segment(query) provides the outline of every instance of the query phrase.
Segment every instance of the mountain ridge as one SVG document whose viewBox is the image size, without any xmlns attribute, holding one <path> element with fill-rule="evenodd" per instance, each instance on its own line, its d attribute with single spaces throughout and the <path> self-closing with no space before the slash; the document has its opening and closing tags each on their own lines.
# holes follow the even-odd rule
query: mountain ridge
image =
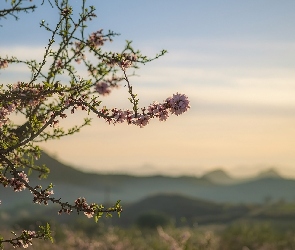
<svg viewBox="0 0 295 250">
<path fill-rule="evenodd" d="M 69 202 L 73 202 L 79 197 L 86 197 L 88 202 L 111 203 L 121 200 L 125 203 L 131 203 L 159 193 L 166 194 L 183 195 L 194 198 L 206 200 L 212 202 L 225 202 L 234 204 L 245 203 L 263 203 L 270 200 L 275 201 L 283 200 L 292 202 L 295 198 L 292 191 L 295 190 L 295 180 L 281 178 L 277 178 L 271 171 L 272 175 L 263 175 L 258 178 L 254 178 L 230 183 L 221 183 L 208 178 L 211 174 L 207 174 L 207 178 L 190 176 L 185 176 L 175 177 L 158 175 L 150 176 L 136 176 L 120 174 L 109 174 L 87 173 L 83 172 L 61 163 L 44 152 L 41 157 L 37 162 L 39 164 L 45 164 L 52 170 L 47 179 L 43 180 L 39 180 L 36 174 L 29 176 L 30 182 L 33 186 L 41 184 L 44 188 L 51 183 L 55 184 L 53 188 L 55 198 L 61 198 Z M 24 191 L 17 194 L 13 194 L 13 190 L 6 190 L 0 187 L 0 198 L 2 201 L 2 206 L 19 204 L 24 201 L 32 200 L 32 195 L 28 192 Z M 235 179 L 223 173 L 223 170 L 218 170 L 216 173 L 236 181 Z"/>
<path fill-rule="evenodd" d="M 56 159 L 53 156 L 43 151 L 42 152 L 40 159 L 35 162 L 41 164 L 46 164 L 50 167 L 52 176 L 52 169 L 58 177 L 65 171 L 70 171 L 78 173 L 82 173 L 88 175 L 92 175 L 115 176 L 121 176 L 144 177 L 150 177 L 159 176 L 175 178 L 196 178 L 207 179 L 211 181 L 216 181 L 220 184 L 224 184 L 228 183 L 218 180 L 219 177 L 233 181 L 238 181 L 251 180 L 259 178 L 282 178 L 286 179 L 278 171 L 278 170 L 273 167 L 268 168 L 261 171 L 249 177 L 235 177 L 233 176 L 225 170 L 220 167 L 210 170 L 199 176 L 185 175 L 172 176 L 168 175 L 160 174 L 136 175 L 125 173 L 115 173 L 117 174 L 92 171 L 82 171 L 82 170 L 64 163 Z M 55 165 L 58 165 L 58 174 L 56 171 Z"/>
</svg>

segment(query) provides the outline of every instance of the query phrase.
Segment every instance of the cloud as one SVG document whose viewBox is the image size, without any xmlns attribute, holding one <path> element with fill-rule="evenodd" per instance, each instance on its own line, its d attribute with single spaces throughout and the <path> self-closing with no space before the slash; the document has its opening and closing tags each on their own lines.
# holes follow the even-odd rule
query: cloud
<svg viewBox="0 0 295 250">
<path fill-rule="evenodd" d="M 255 110 L 265 112 L 267 109 L 281 111 L 292 109 L 295 105 L 294 97 L 295 93 L 295 86 L 293 82 L 295 75 L 294 71 L 287 68 L 282 68 L 270 69 L 266 67 L 257 68 L 250 65 L 246 67 L 239 65 L 231 65 L 221 69 L 213 65 L 211 68 L 198 66 L 194 66 L 194 59 L 198 56 L 188 57 L 189 66 L 181 64 L 182 59 L 180 54 L 173 54 L 169 60 L 167 65 L 166 61 L 163 63 L 159 60 L 147 65 L 138 71 L 139 77 L 130 77 L 130 81 L 134 86 L 135 92 L 139 94 L 140 99 L 140 103 L 144 106 L 148 105 L 154 101 L 162 101 L 172 94 L 177 92 L 186 93 L 189 97 L 193 105 L 192 109 L 196 106 L 207 108 L 218 111 L 234 110 L 244 110 L 248 107 L 249 110 Z M 1 52 L 4 54 L 12 52 L 21 59 L 29 58 L 33 54 L 35 59 L 41 61 L 45 49 L 41 47 L 25 46 L 12 47 L 6 46 Z M 8 69 L 1 71 L 1 83 L 8 82 L 15 82 L 29 77 L 29 73 L 26 66 L 11 65 Z M 123 84 L 119 90 L 114 90 L 112 96 L 102 99 L 106 106 L 112 105 L 118 107 L 129 108 L 127 88 Z M 177 66 L 169 65 L 169 61 L 174 61 L 179 62 Z M 88 77 L 88 73 L 82 70 L 79 72 L 84 77 Z M 242 44 L 235 42 L 235 46 L 246 46 Z M 224 42 L 223 46 L 230 48 L 231 46 Z M 278 48 L 275 42 L 272 48 Z M 264 44 L 256 45 L 259 49 Z M 213 56 L 210 60 L 216 60 Z M 216 45 L 218 42 L 211 42 Z M 191 45 L 195 44 L 191 41 Z"/>
</svg>

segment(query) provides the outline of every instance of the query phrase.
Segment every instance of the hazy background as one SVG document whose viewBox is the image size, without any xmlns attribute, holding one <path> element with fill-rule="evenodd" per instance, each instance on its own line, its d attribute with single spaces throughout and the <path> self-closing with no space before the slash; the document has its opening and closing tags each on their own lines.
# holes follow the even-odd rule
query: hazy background
<svg viewBox="0 0 295 250">
<path fill-rule="evenodd" d="M 161 101 L 176 92 L 187 94 L 191 102 L 191 110 L 182 116 L 172 117 L 163 123 L 154 120 L 145 128 L 124 125 L 110 126 L 102 120 L 94 119 L 91 127 L 86 128 L 76 135 L 44 144 L 43 148 L 61 160 L 85 171 L 96 171 L 130 173 L 138 174 L 197 175 L 209 170 L 222 167 L 237 176 L 249 175 L 273 166 L 286 176 L 295 177 L 295 70 L 295 18 L 294 14 L 295 4 L 294 0 L 278 1 L 267 0 L 235 1 L 158 1 L 118 0 L 116 1 L 88 1 L 96 6 L 98 18 L 89 23 L 89 33 L 102 28 L 109 29 L 122 34 L 107 48 L 120 51 L 126 39 L 134 41 L 133 46 L 149 56 L 153 56 L 162 49 L 167 49 L 169 53 L 163 57 L 142 67 L 136 72 L 139 76 L 130 79 L 140 98 L 141 105 L 147 105 L 153 101 Z M 38 28 L 40 20 L 44 19 L 53 25 L 58 17 L 47 4 L 37 9 L 35 13 L 21 16 L 21 20 L 17 22 L 10 18 L 0 21 L 3 26 L 0 30 L 0 56 L 14 55 L 22 59 L 41 58 L 50 34 Z M 0 83 L 23 81 L 27 75 L 24 68 L 17 66 L 12 66 L 0 72 Z M 103 104 L 128 108 L 127 89 L 122 86 L 109 97 L 103 98 Z M 64 125 L 77 123 L 83 118 L 82 114 L 69 119 Z M 71 1 L 77 8 L 81 1 Z M 86 76 L 87 72 L 81 72 L 81 76 Z M 5 4 L 0 3 L 0 8 Z"/>
</svg>

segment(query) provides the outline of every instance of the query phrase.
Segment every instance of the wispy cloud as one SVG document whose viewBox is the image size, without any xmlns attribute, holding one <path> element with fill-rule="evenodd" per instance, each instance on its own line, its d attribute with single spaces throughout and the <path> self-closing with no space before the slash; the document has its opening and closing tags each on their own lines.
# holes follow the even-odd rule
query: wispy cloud
<svg viewBox="0 0 295 250">
<path fill-rule="evenodd" d="M 260 162 L 264 166 L 276 164 L 291 169 L 294 162 L 293 141 L 295 141 L 294 123 L 295 103 L 294 66 L 291 59 L 295 50 L 294 43 L 286 41 L 282 42 L 278 41 L 271 42 L 261 41 L 199 39 L 185 40 L 185 45 L 178 47 L 182 39 L 166 40 L 144 43 L 142 50 L 151 55 L 159 51 L 160 44 L 167 44 L 169 52 L 166 56 L 143 67 L 137 72 L 140 76 L 131 77 L 130 80 L 139 96 L 141 105 L 147 105 L 153 101 L 161 101 L 175 92 L 185 93 L 190 97 L 192 109 L 182 117 L 171 117 L 165 124 L 153 120 L 148 128 L 140 129 L 125 125 L 111 126 L 93 116 L 93 125 L 73 137 L 65 138 L 57 143 L 51 142 L 42 145 L 45 149 L 58 154 L 60 158 L 73 164 L 95 170 L 117 170 L 130 168 L 132 171 L 146 163 L 157 166 L 163 172 L 168 171 L 173 166 L 182 166 L 178 169 L 174 168 L 173 173 L 191 173 L 221 165 L 233 169 L 238 166 L 257 166 Z M 35 59 L 42 60 L 44 47 L 27 46 L 15 47 L 6 46 L 1 49 L 1 55 L 13 53 L 21 58 L 26 59 L 36 55 Z M 103 99 L 103 105 L 127 108 L 130 107 L 127 90 L 123 83 L 120 89 L 114 91 L 112 96 Z M 26 74 L 26 68 L 13 66 L 1 72 L 1 82 L 21 80 Z M 84 117 L 82 113 L 62 123 L 67 127 L 80 121 Z M 80 76 L 87 77 L 88 73 L 81 69 Z"/>
</svg>

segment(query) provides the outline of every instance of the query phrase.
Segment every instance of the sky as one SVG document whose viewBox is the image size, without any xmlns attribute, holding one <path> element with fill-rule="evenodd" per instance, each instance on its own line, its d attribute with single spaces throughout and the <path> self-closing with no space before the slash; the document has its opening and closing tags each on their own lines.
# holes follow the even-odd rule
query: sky
<svg viewBox="0 0 295 250">
<path fill-rule="evenodd" d="M 222 168 L 235 176 L 251 175 L 269 168 L 275 168 L 282 174 L 289 177 L 295 177 L 295 34 L 295 1 L 254 0 L 244 1 L 240 0 L 208 1 L 192 0 L 180 1 L 132 0 L 96 1 L 87 1 L 96 7 L 97 18 L 87 26 L 90 33 L 99 29 L 110 30 L 122 34 L 105 48 L 119 51 L 125 46 L 125 40 L 133 40 L 133 46 L 144 54 L 152 57 L 163 49 L 169 50 L 167 54 L 157 60 L 142 66 L 130 80 L 140 99 L 140 105 L 145 106 L 155 101 L 161 102 L 176 92 L 185 94 L 189 97 L 191 108 L 187 113 L 177 117 L 171 117 L 165 122 L 153 121 L 145 128 L 123 125 L 110 125 L 94 117 L 91 127 L 86 127 L 78 134 L 42 145 L 45 150 L 63 162 L 70 164 L 84 171 L 115 173 L 180 175 L 200 175 L 213 169 Z M 0 20 L 0 56 L 15 55 L 22 59 L 41 58 L 49 37 L 48 33 L 39 28 L 39 22 L 43 19 L 53 25 L 59 16 L 46 4 L 31 14 L 22 14 L 17 22 L 11 18 Z M 102 98 L 103 103 L 108 106 L 129 108 L 127 90 L 123 85 L 110 96 Z M 15 82 L 27 77 L 26 68 L 12 66 L 0 72 L 0 83 Z M 82 114 L 65 120 L 64 126 L 81 122 Z M 78 8 L 81 1 L 72 0 L 73 8 Z M 81 72 L 81 76 L 87 76 L 86 72 Z M 0 3 L 0 9 L 5 4 Z"/>
</svg>

